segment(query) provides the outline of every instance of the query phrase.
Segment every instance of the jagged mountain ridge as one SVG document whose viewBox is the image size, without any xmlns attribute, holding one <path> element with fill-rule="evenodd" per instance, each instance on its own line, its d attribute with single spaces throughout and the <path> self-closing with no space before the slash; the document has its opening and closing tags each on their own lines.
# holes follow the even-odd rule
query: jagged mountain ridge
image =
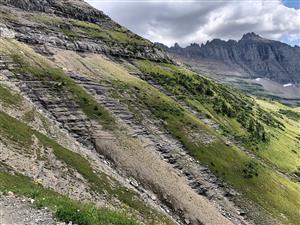
<svg viewBox="0 0 300 225">
<path fill-rule="evenodd" d="M 250 78 L 267 78 L 280 83 L 283 84 L 291 83 L 299 85 L 300 81 L 300 47 L 297 46 L 293 47 L 281 42 L 266 39 L 254 33 L 247 33 L 238 41 L 233 40 L 225 41 L 218 39 L 213 40 L 201 45 L 195 44 L 182 48 L 179 45 L 166 49 L 170 52 L 189 58 L 210 59 L 219 61 L 236 66 L 243 70 L 244 76 L 248 76 Z"/>
<path fill-rule="evenodd" d="M 252 98 L 172 63 L 165 54 L 154 47 L 152 43 L 137 36 L 106 18 L 102 23 L 72 16 L 54 5 L 59 5 L 61 1 L 45 1 L 45 7 L 35 6 L 36 1 L 11 1 L 0 6 L 0 17 L 2 25 L 0 29 L 0 111 L 0 190 L 9 190 L 36 200 L 38 206 L 49 207 L 58 220 L 91 225 L 106 224 L 129 225 L 142 224 L 255 224 L 267 224 L 294 223 L 298 221 L 299 191 L 296 181 L 299 149 L 296 144 L 297 138 L 297 112 L 281 105 L 270 109 L 269 103 Z M 70 1 L 65 7 L 75 8 L 82 1 Z M 282 142 L 283 146 L 279 152 L 272 146 Z M 26 9 L 38 9 L 34 11 L 22 10 L 16 2 Z M 46 10 L 48 4 L 52 5 L 52 10 Z M 283 155 L 286 160 L 276 161 Z M 86 202 L 97 206 L 91 208 Z"/>
</svg>

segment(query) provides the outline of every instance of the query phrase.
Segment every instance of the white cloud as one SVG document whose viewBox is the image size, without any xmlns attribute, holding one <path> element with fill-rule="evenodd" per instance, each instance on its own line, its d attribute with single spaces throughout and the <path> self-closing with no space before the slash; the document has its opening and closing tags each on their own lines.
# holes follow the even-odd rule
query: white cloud
<svg viewBox="0 0 300 225">
<path fill-rule="evenodd" d="M 118 22 L 136 33 L 153 41 L 161 42 L 168 45 L 172 45 L 175 42 L 186 45 L 192 42 L 201 43 L 213 38 L 232 39 L 239 39 L 244 33 L 251 32 L 255 32 L 267 38 L 282 40 L 293 42 L 300 38 L 300 10 L 285 7 L 280 0 L 233 0 L 225 1 L 220 0 L 214 1 L 200 0 L 178 1 L 167 1 L 149 0 L 137 1 L 133 0 L 129 1 L 123 0 L 85 0 L 95 7 L 101 10 Z"/>
</svg>

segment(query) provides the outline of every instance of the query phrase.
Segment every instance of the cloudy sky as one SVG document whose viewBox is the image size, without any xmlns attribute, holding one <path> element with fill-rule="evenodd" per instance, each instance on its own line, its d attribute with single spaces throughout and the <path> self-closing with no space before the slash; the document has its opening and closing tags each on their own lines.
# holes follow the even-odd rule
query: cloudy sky
<svg viewBox="0 0 300 225">
<path fill-rule="evenodd" d="M 283 41 L 292 45 L 300 45 L 300 0 L 85 0 L 108 15 L 116 21 L 138 34 L 155 42 L 160 42 L 170 46 L 177 42 L 183 46 L 187 45 L 193 42 L 202 43 L 214 38 L 229 39 L 240 39 L 243 34 L 247 32 L 254 32 L 264 37 L 277 40 Z"/>
</svg>

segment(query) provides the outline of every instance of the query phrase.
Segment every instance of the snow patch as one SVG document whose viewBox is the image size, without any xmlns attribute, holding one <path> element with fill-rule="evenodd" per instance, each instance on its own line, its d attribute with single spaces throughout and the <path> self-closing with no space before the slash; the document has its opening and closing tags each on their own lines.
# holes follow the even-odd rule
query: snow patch
<svg viewBox="0 0 300 225">
<path fill-rule="evenodd" d="M 286 83 L 288 84 L 284 84 L 283 87 L 289 87 L 293 85 L 292 83 Z"/>
</svg>

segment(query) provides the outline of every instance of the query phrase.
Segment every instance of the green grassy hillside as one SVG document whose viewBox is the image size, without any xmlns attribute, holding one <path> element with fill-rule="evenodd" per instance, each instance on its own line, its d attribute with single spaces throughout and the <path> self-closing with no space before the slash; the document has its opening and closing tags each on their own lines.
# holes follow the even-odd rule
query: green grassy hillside
<svg viewBox="0 0 300 225">
<path fill-rule="evenodd" d="M 107 49 L 106 55 L 96 54 L 91 51 L 81 52 L 69 51 L 63 48 L 49 47 L 50 54 L 39 54 L 40 49 L 35 46 L 24 44 L 18 41 L 0 38 L 0 54 L 11 58 L 16 67 L 9 72 L 16 74 L 25 74 L 37 79 L 45 85 L 55 85 L 54 89 L 66 91 L 89 120 L 99 124 L 107 131 L 116 136 L 125 130 L 106 106 L 102 104 L 83 86 L 76 83 L 67 73 L 71 72 L 81 74 L 102 84 L 108 84 L 112 88 L 108 91 L 111 98 L 127 106 L 138 122 L 149 121 L 182 144 L 186 152 L 202 165 L 207 166 L 216 176 L 242 194 L 243 199 L 251 201 L 255 207 L 270 215 L 283 224 L 299 225 L 300 218 L 300 111 L 265 99 L 259 99 L 227 86 L 222 85 L 184 67 L 169 63 L 157 62 L 162 60 L 145 60 L 138 54 L 133 57 L 111 54 Z M 0 162 L 0 191 L 10 191 L 33 198 L 37 207 L 49 207 L 59 220 L 86 225 L 111 224 L 175 224 L 166 217 L 149 206 L 134 192 L 126 188 L 116 180 L 103 173 L 96 173 L 87 158 L 60 145 L 54 140 L 32 128 L 27 122 L 36 116 L 30 112 L 17 119 L 4 112 L 4 107 L 21 111 L 23 99 L 21 95 L 12 91 L 7 86 L 0 84 L 0 91 L 0 142 L 8 146 L 15 146 L 22 149 L 22 154 L 31 154 L 32 136 L 36 137 L 43 147 L 52 149 L 56 158 L 81 175 L 87 182 L 92 191 L 107 195 L 109 199 L 116 198 L 122 206 L 122 211 L 114 211 L 97 207 L 93 204 L 82 204 L 57 193 L 10 169 L 6 164 Z M 149 49 L 154 54 L 153 44 L 120 26 L 112 26 L 111 22 L 103 21 L 103 24 L 45 13 L 17 13 L 1 9 L 0 21 L 5 24 L 26 26 L 31 25 L 45 32 L 60 34 L 73 43 L 86 39 L 105 43 L 105 47 L 120 49 L 136 53 Z"/>
<path fill-rule="evenodd" d="M 136 216 L 130 216 L 135 214 L 135 211 L 141 214 L 147 223 L 156 224 L 174 224 L 140 200 L 137 194 L 124 187 L 111 177 L 103 173 L 95 173 L 88 160 L 83 157 L 79 154 L 71 151 L 58 144 L 53 140 L 42 134 L 32 129 L 24 123 L 13 118 L 5 113 L 0 111 L 0 141 L 7 145 L 19 146 L 22 150 L 21 154 L 33 154 L 32 149 L 33 142 L 32 135 L 36 136 L 41 144 L 40 148 L 51 148 L 57 159 L 65 163 L 71 168 L 75 170 L 87 180 L 92 190 L 101 194 L 108 194 L 109 198 L 115 197 L 126 207 L 126 212 L 118 212 L 103 208 L 97 208 L 93 203 L 85 204 L 70 199 L 66 196 L 57 193 L 53 191 L 42 187 L 37 180 L 33 180 L 29 178 L 11 171 L 7 165 L 1 163 L 0 172 L 0 191 L 6 192 L 11 191 L 19 195 L 34 198 L 36 207 L 49 207 L 54 213 L 58 220 L 66 222 L 72 221 L 73 223 L 90 225 L 111 224 L 129 225 L 140 224 Z M 5 96 L 0 96 L 0 103 L 7 103 L 8 99 L 11 99 L 9 106 L 14 107 L 20 103 L 20 99 L 16 102 L 12 100 L 14 95 L 4 86 L 0 86 L 0 90 L 8 94 Z"/>
<path fill-rule="evenodd" d="M 203 82 L 207 82 L 212 91 L 217 94 L 207 96 L 196 92 L 196 94 L 202 95 L 201 101 L 191 97 L 189 93 L 181 90 L 178 96 L 174 90 L 174 95 L 180 100 L 184 99 L 187 104 L 191 103 L 191 107 L 203 112 L 222 127 L 221 133 L 209 127 L 185 109 L 177 102 L 143 80 L 129 74 L 124 66 L 96 57 L 81 59 L 83 64 L 103 71 L 100 78 L 111 81 L 114 86 L 113 96 L 128 104 L 140 121 L 149 116 L 164 121 L 163 127 L 184 144 L 189 153 L 202 163 L 208 165 L 215 173 L 247 196 L 259 204 L 274 216 L 288 224 L 297 224 L 299 216 L 299 184 L 279 173 L 280 165 L 274 161 L 269 160 L 260 153 L 267 150 L 272 154 L 278 150 L 282 155 L 293 154 L 298 155 L 300 150 L 294 149 L 296 153 L 275 147 L 277 138 L 272 131 L 280 132 L 286 138 L 289 126 L 271 110 L 262 106 L 262 102 L 229 88 L 221 86 L 215 83 L 200 77 Z M 240 123 L 236 115 L 229 116 L 218 110 L 214 110 L 211 98 L 217 95 L 224 99 L 228 100 L 228 93 L 230 96 L 228 106 L 236 108 L 236 114 L 243 113 L 259 127 L 254 129 L 249 129 Z M 249 147 L 249 152 L 253 154 L 258 158 L 253 158 L 236 146 L 227 146 L 223 137 L 234 135 L 242 145 Z M 195 139 L 193 134 L 205 133 L 214 137 L 214 141 L 209 144 L 203 144 L 200 139 Z M 167 81 L 160 83 L 169 91 L 176 89 L 176 82 Z M 259 132 L 260 127 L 268 138 L 253 140 L 255 132 Z M 293 169 L 299 165 L 299 157 L 294 157 L 290 164 Z M 160 74 L 165 77 L 164 73 L 168 73 L 172 77 L 174 72 L 169 67 L 175 67 L 171 65 Z M 287 145 L 293 148 L 297 145 L 296 140 L 292 139 Z M 297 123 L 292 125 L 294 131 L 293 136 L 297 136 Z M 185 69 L 177 68 L 183 71 L 189 75 L 193 74 Z M 153 63 L 152 69 L 162 65 Z M 178 84 L 178 88 L 185 88 Z M 282 163 L 289 162 L 283 159 Z M 230 99 L 237 99 L 236 102 Z M 147 111 L 151 112 L 150 116 Z"/>
<path fill-rule="evenodd" d="M 21 118 L 17 119 L 10 116 L 3 111 L 13 109 L 21 112 L 24 108 L 24 99 L 21 95 L 16 93 L 3 84 L 0 84 L 0 142 L 5 145 L 15 147 L 20 154 L 25 156 L 35 154 L 32 149 L 33 144 L 34 146 L 33 136 L 37 138 L 41 148 L 51 149 L 57 159 L 66 164 L 71 169 L 76 171 L 87 181 L 91 191 L 104 195 L 113 202 L 115 198 L 121 205 L 121 209 L 115 211 L 104 208 L 96 207 L 93 202 L 83 204 L 80 202 L 72 200 L 67 196 L 59 194 L 54 191 L 40 185 L 38 180 L 34 180 L 20 174 L 16 171 L 11 170 L 9 166 L 1 163 L 0 170 L 0 191 L 6 192 L 11 191 L 19 195 L 34 198 L 36 207 L 48 207 L 53 211 L 58 220 L 67 222 L 71 221 L 74 223 L 88 225 L 113 224 L 140 224 L 144 223 L 149 224 L 175 224 L 171 220 L 144 202 L 137 193 L 125 187 L 112 177 L 100 172 L 96 172 L 88 160 L 81 155 L 63 147 L 47 136 L 35 130 L 26 124 L 31 118 L 39 115 L 32 111 L 26 112 Z M 74 97 L 82 111 L 92 120 L 99 122 L 105 129 L 115 129 L 114 120 L 108 111 L 102 106 L 98 104 L 92 96 L 66 76 L 62 70 L 53 66 L 50 62 L 32 52 L 32 50 L 16 42 L 12 42 L 5 40 L 0 40 L 1 49 L 0 53 L 6 55 L 10 54 L 17 66 L 13 72 L 28 74 L 41 78 L 46 85 L 54 85 L 49 80 L 54 80 L 61 84 L 55 88 L 66 88 Z M 40 157 L 38 152 L 38 159 L 46 161 L 48 160 Z"/>
<path fill-rule="evenodd" d="M 162 127 L 170 132 L 174 137 L 182 142 L 188 152 L 201 163 L 206 165 L 220 177 L 230 184 L 250 199 L 257 203 L 274 216 L 286 224 L 297 224 L 299 218 L 300 186 L 293 178 L 299 163 L 299 150 L 297 143 L 298 128 L 299 124 L 283 115 L 279 115 L 276 110 L 267 107 L 268 102 L 256 99 L 230 88 L 225 87 L 197 75 L 185 69 L 172 65 L 159 64 L 146 61 L 139 61 L 135 64 L 153 80 L 165 88 L 166 92 L 172 93 L 173 97 L 168 96 L 145 81 L 129 73 L 134 66 L 122 65 L 95 55 L 81 58 L 72 53 L 66 53 L 65 57 L 74 60 L 78 71 L 85 72 L 85 67 L 94 68 L 94 72 L 86 71 L 91 76 L 99 77 L 104 81 L 112 83 L 114 88 L 112 95 L 129 106 L 138 119 L 142 120 L 147 117 L 163 121 Z M 203 114 L 220 126 L 219 132 L 209 127 L 200 119 L 185 109 L 182 102 Z M 211 91 L 190 93 L 189 84 L 184 84 L 174 78 L 179 74 L 184 80 L 184 76 L 191 77 L 191 85 L 203 82 L 203 88 Z M 228 146 L 225 140 L 233 135 L 240 144 Z M 205 144 L 201 138 L 205 134 L 214 138 L 211 143 Z M 285 148 L 278 148 L 281 139 L 290 138 L 285 143 Z M 68 65 L 66 61 L 61 63 L 71 70 L 73 65 Z M 287 157 L 276 161 L 276 154 Z M 214 107 L 220 101 L 221 110 Z M 233 114 L 226 114 L 227 107 L 231 110 Z M 248 149 L 245 153 L 239 146 L 243 146 Z M 286 170 L 283 165 L 289 165 L 290 170 Z M 244 117 L 244 121 L 240 122 L 241 113 Z M 161 76 L 157 80 L 155 76 Z M 150 70 L 159 71 L 154 73 Z M 100 75 L 97 71 L 102 71 Z"/>
</svg>

